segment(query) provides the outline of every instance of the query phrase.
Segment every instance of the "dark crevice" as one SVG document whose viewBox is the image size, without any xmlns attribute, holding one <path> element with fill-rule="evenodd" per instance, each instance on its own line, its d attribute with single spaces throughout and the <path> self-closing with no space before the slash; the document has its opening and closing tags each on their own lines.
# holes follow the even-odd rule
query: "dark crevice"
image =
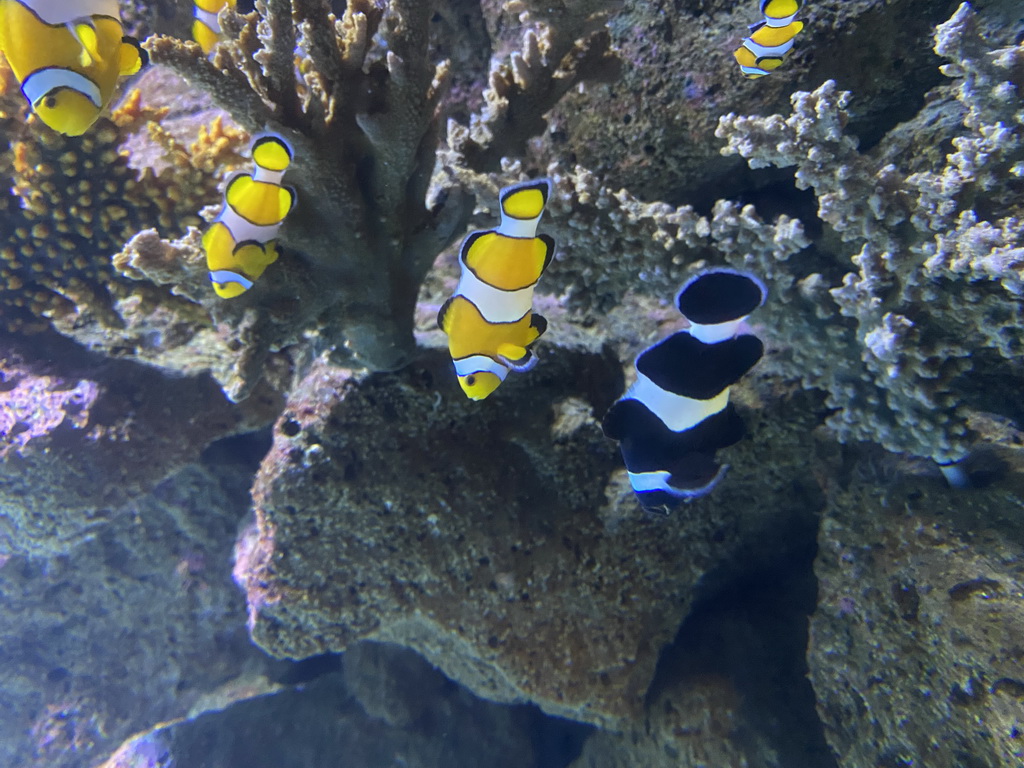
<svg viewBox="0 0 1024 768">
<path fill-rule="evenodd" d="M 816 712 L 814 692 L 809 682 L 806 659 L 809 617 L 816 605 L 817 583 L 812 567 L 816 551 L 816 526 L 796 525 L 793 531 L 795 548 L 776 564 L 743 573 L 730 581 L 705 580 L 700 596 L 673 643 L 664 650 L 647 700 L 649 705 L 669 688 L 690 679 L 712 675 L 726 677 L 740 697 L 740 724 L 732 736 L 738 746 L 746 752 L 750 766 L 760 768 L 835 768 L 837 762 L 825 739 L 823 726 Z"/>
</svg>

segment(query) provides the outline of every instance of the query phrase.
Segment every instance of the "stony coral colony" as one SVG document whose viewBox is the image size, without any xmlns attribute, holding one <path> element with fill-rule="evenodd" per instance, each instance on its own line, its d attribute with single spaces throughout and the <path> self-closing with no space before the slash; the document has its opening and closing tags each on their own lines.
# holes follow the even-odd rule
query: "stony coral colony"
<svg viewBox="0 0 1024 768">
<path fill-rule="evenodd" d="M 53 325 L 113 353 L 141 356 L 136 316 L 157 305 L 188 326 L 230 325 L 232 364 L 213 372 L 232 398 L 245 398 L 277 351 L 333 348 L 337 359 L 381 371 L 401 367 L 411 358 L 417 293 L 437 256 L 461 237 L 478 206 L 491 209 L 501 187 L 529 174 L 550 176 L 549 227 L 559 249 L 540 288 L 562 294 L 575 312 L 597 315 L 632 294 L 668 297 L 702 264 L 725 264 L 763 276 L 774 298 L 758 315 L 777 350 L 772 370 L 828 393 L 832 424 L 842 439 L 875 441 L 889 448 L 948 462 L 962 458 L 973 439 L 970 368 L 989 378 L 1011 371 L 1021 344 L 1018 214 L 1008 191 L 1020 176 L 1019 47 L 988 52 L 967 4 L 937 33 L 937 49 L 955 83 L 941 91 L 963 118 L 943 125 L 959 151 L 926 167 L 902 167 L 899 159 L 876 165 L 843 134 L 848 97 L 832 86 L 793 95 L 794 116 L 750 119 L 728 114 L 719 130 L 728 151 L 745 156 L 752 167 L 796 165 L 796 184 L 817 194 L 819 218 L 840 237 L 794 260 L 811 243 L 799 220 L 782 216 L 768 223 L 751 207 L 720 199 L 705 216 L 688 207 L 645 202 L 579 166 L 567 167 L 527 143 L 545 130 L 544 114 L 584 79 L 612 79 L 620 69 L 606 22 L 616 3 L 506 4 L 522 35 L 517 51 L 496 59 L 475 95 L 452 69 L 457 52 L 438 44 L 427 3 L 353 0 L 335 15 L 330 3 L 266 0 L 246 14 L 223 2 L 201 17 L 220 42 L 204 37 L 202 46 L 171 36 L 152 36 L 143 45 L 152 59 L 210 96 L 243 130 L 215 126 L 188 149 L 160 128 L 160 115 L 131 100 L 75 140 L 46 129 L 29 116 L 10 70 L 4 72 L 2 121 L 10 143 L 0 162 L 13 181 L 0 206 L 8 241 L 0 254 L 0 311 L 7 331 L 36 331 Z M 278 260 L 230 310 L 207 292 L 184 288 L 205 277 L 200 244 L 187 228 L 205 228 L 198 211 L 221 202 L 224 171 L 239 168 L 247 136 L 266 131 L 280 136 L 295 153 L 288 175 L 300 201 L 274 236 L 292 257 Z M 744 67 L 758 67 L 774 81 L 806 71 L 799 62 L 776 70 L 802 27 L 798 10 L 813 28 L 813 8 L 782 2 L 759 4 L 763 19 L 735 53 Z M 146 125 L 170 161 L 162 172 L 132 170 L 122 144 L 128 135 Z M 772 61 L 756 59 L 760 29 L 788 29 Z M 80 330 L 91 322 L 112 329 L 107 347 Z M 997 357 L 971 360 L 976 349 L 992 349 Z M 168 266 L 175 258 L 183 273 L 177 281 Z M 903 140 L 895 129 L 886 139 L 890 148 Z M 469 123 L 445 120 L 451 114 L 469 115 Z"/>
</svg>

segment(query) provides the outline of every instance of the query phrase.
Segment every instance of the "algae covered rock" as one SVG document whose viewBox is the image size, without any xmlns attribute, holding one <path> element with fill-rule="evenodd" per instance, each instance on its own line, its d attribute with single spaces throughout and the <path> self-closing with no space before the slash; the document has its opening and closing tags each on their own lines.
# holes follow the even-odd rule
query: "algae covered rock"
<svg viewBox="0 0 1024 768">
<path fill-rule="evenodd" d="M 246 482 L 252 466 L 233 457 L 188 466 L 92 532 L 90 539 L 60 554 L 0 557 L 0 710 L 0 765 L 28 768 L 91 768 L 127 736 L 162 720 L 184 715 L 214 689 L 249 672 L 265 671 L 268 661 L 249 643 L 244 626 L 244 605 L 230 577 L 229 557 L 237 525 L 247 506 Z"/>
<path fill-rule="evenodd" d="M 193 718 L 165 724 L 127 740 L 101 768 L 156 768 L 170 764 L 200 768 L 250 768 L 257 766 L 288 768 L 349 765 L 364 768 L 477 768 L 482 765 L 500 768 L 545 767 L 534 745 L 534 736 L 543 729 L 535 712 L 476 700 L 464 690 L 450 684 L 419 658 L 411 665 L 397 661 L 390 671 L 403 673 L 405 686 L 396 690 L 404 707 L 422 708 L 426 714 L 414 723 L 397 724 L 364 711 L 359 699 L 346 685 L 347 675 L 329 673 L 305 685 L 294 686 L 233 703 L 222 710 L 205 712 Z M 373 668 L 372 673 L 388 673 L 388 659 L 402 653 L 385 650 L 383 667 Z M 443 685 L 439 689 L 430 678 L 438 678 Z"/>
<path fill-rule="evenodd" d="M 7 555 L 29 553 L 47 556 L 67 550 L 122 513 L 128 501 L 143 496 L 169 476 L 198 459 L 203 449 L 214 440 L 258 427 L 272 418 L 281 401 L 265 388 L 241 407 L 228 402 L 215 382 L 208 377 L 170 378 L 153 369 L 128 362 L 101 361 L 63 340 L 48 337 L 29 347 L 25 342 L 0 344 L 0 507 L 0 552 Z M 41 361 L 48 353 L 60 360 L 60 365 Z"/>
<path fill-rule="evenodd" d="M 621 391 L 620 366 L 601 354 L 550 348 L 528 380 L 507 381 L 501 392 L 481 404 L 463 399 L 441 352 L 431 352 L 405 373 L 356 378 L 341 370 L 318 364 L 295 392 L 275 430 L 274 444 L 258 475 L 254 491 L 258 528 L 240 542 L 238 573 L 247 590 L 254 640 L 274 655 L 297 657 L 342 650 L 365 638 L 407 645 L 478 695 L 498 701 L 532 701 L 547 712 L 597 724 L 618 725 L 639 714 L 661 647 L 671 639 L 702 576 L 741 552 L 748 561 L 764 557 L 754 542 L 770 540 L 786 553 L 791 526 L 819 501 L 803 470 L 813 409 L 806 400 L 783 408 L 783 428 L 764 423 L 756 442 L 730 454 L 735 468 L 719 493 L 668 518 L 643 517 L 621 476 L 608 485 L 618 461 L 614 444 L 604 438 L 589 409 L 601 412 Z M 793 452 L 766 471 L 756 456 L 780 440 Z"/>
<path fill-rule="evenodd" d="M 926 765 L 930 768 L 1012 768 L 1024 762 L 1021 643 L 1024 627 L 1024 545 L 1024 524 L 1021 519 L 1024 491 L 1019 474 L 1001 486 L 953 494 L 936 480 L 906 480 L 887 488 L 873 463 L 845 489 L 837 488 L 819 534 L 819 554 L 814 568 L 819 578 L 819 608 L 812 618 L 808 661 L 825 733 L 842 766 L 883 765 Z"/>
</svg>

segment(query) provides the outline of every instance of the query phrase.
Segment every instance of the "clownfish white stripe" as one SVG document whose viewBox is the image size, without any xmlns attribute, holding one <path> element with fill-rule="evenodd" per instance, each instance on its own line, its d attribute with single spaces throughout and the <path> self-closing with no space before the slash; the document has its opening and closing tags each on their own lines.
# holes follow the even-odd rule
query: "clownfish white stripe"
<svg viewBox="0 0 1024 768">
<path fill-rule="evenodd" d="M 502 236 L 519 239 L 531 239 L 535 237 L 541 216 L 538 216 L 532 219 L 519 219 L 502 214 L 500 225 L 495 231 Z"/>
<path fill-rule="evenodd" d="M 24 6 L 30 10 L 44 23 L 52 25 L 68 24 L 84 18 L 99 16 L 104 16 L 116 19 L 121 18 L 118 0 L 77 0 L 73 3 L 69 0 L 19 0 Z"/>
<path fill-rule="evenodd" d="M 494 287 L 477 277 L 467 265 L 463 264 L 462 274 L 454 295 L 463 297 L 472 303 L 487 321 L 493 323 L 507 323 L 519 321 L 531 310 L 534 288 L 532 284 L 524 288 L 512 291 L 508 291 Z"/>
<path fill-rule="evenodd" d="M 508 374 L 509 369 L 486 355 L 474 355 L 468 357 L 453 360 L 457 375 L 462 376 L 467 376 L 477 373 L 488 372 L 497 376 L 500 380 L 504 381 Z"/>
<path fill-rule="evenodd" d="M 698 489 L 685 489 L 672 486 L 670 482 L 671 473 L 664 470 L 637 473 L 626 471 L 635 493 L 640 494 L 654 492 L 662 492 L 679 499 L 693 499 L 707 494 L 715 487 L 729 469 L 729 465 L 722 465 L 714 477 L 704 486 Z"/>
<path fill-rule="evenodd" d="M 744 317 L 736 320 L 715 324 L 704 324 L 692 323 L 686 330 L 690 335 L 707 344 L 713 344 L 733 337 L 746 318 Z"/>
<path fill-rule="evenodd" d="M 631 484 L 635 492 L 660 491 L 672 492 L 671 491 L 668 481 L 671 476 L 670 472 L 662 470 L 647 472 L 627 472 Z"/>
<path fill-rule="evenodd" d="M 219 24 L 218 17 L 218 13 L 205 10 L 196 5 L 194 8 L 194 18 L 207 27 L 216 35 L 220 35 L 222 31 Z"/>
<path fill-rule="evenodd" d="M 35 105 L 56 89 L 66 88 L 85 95 L 98 109 L 103 106 L 102 94 L 98 86 L 87 77 L 73 70 L 62 68 L 52 67 L 35 71 L 25 79 L 22 85 L 22 92 L 31 105 Z"/>
<path fill-rule="evenodd" d="M 787 26 L 795 20 L 797 14 L 795 11 L 794 13 L 785 17 L 777 18 L 773 18 L 765 16 L 764 20 L 767 26 L 775 28 L 781 28 Z"/>
<path fill-rule="evenodd" d="M 211 282 L 220 284 L 224 284 L 232 282 L 237 283 L 242 286 L 246 291 L 253 287 L 254 282 L 235 272 L 224 270 L 216 270 L 209 273 Z"/>
<path fill-rule="evenodd" d="M 235 242 L 252 241 L 263 243 L 275 239 L 280 228 L 280 222 L 263 226 L 252 223 L 229 205 L 225 205 L 223 211 L 216 220 L 224 224 L 231 233 Z"/>
<path fill-rule="evenodd" d="M 723 410 L 729 402 L 729 391 L 728 387 L 709 400 L 700 400 L 675 394 L 664 389 L 638 371 L 636 381 L 623 398 L 636 400 L 643 404 L 673 432 L 681 432 L 691 428 L 705 419 Z"/>
<path fill-rule="evenodd" d="M 257 165 L 256 169 L 252 175 L 253 180 L 257 182 L 280 185 L 286 172 L 285 170 L 277 171 L 271 170 Z"/>
<path fill-rule="evenodd" d="M 794 43 L 792 38 L 784 43 L 774 46 L 765 46 L 754 42 L 750 37 L 744 40 L 743 46 L 752 52 L 758 59 L 767 57 L 780 58 L 792 48 Z"/>
</svg>

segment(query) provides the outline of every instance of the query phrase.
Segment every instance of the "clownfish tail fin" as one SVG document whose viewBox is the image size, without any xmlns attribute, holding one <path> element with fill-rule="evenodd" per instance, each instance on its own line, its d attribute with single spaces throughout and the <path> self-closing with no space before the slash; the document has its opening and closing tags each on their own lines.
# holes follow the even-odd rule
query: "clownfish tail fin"
<svg viewBox="0 0 1024 768">
<path fill-rule="evenodd" d="M 252 145 L 252 158 L 257 165 L 265 170 L 278 172 L 287 169 L 293 159 L 293 150 L 291 146 L 282 136 L 272 133 L 257 135 Z"/>
<path fill-rule="evenodd" d="M 551 183 L 547 178 L 511 185 L 502 191 L 500 202 L 502 213 L 515 219 L 528 220 L 540 217 L 551 191 Z"/>
</svg>

